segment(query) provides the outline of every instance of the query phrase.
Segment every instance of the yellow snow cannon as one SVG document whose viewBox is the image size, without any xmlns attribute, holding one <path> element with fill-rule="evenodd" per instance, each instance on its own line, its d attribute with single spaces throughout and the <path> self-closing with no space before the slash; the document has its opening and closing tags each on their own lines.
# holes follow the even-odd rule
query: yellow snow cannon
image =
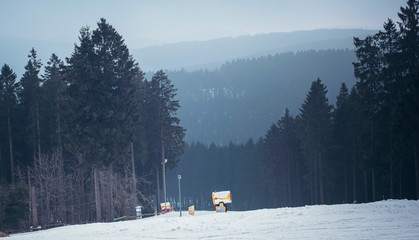
<svg viewBox="0 0 419 240">
<path fill-rule="evenodd" d="M 215 191 L 213 192 L 212 193 L 212 197 L 213 203 L 216 208 L 216 212 L 227 212 L 227 204 L 233 203 L 232 202 L 231 197 L 231 192 L 229 191 L 223 191 L 219 192 Z"/>
</svg>

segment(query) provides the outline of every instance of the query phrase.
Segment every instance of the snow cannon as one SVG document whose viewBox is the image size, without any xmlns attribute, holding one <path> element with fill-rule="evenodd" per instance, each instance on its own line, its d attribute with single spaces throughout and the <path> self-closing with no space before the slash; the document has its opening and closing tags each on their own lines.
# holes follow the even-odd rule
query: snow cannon
<svg viewBox="0 0 419 240">
<path fill-rule="evenodd" d="M 219 192 L 215 191 L 213 192 L 212 193 L 212 197 L 213 203 L 216 208 L 216 212 L 227 212 L 227 204 L 229 204 L 232 202 L 231 197 L 231 192 L 229 191 L 223 191 Z"/>
<path fill-rule="evenodd" d="M 173 207 L 172 209 L 170 202 L 165 202 L 167 203 L 162 203 L 160 204 L 161 208 L 162 214 L 164 214 L 168 212 L 172 212 L 173 211 Z"/>
</svg>

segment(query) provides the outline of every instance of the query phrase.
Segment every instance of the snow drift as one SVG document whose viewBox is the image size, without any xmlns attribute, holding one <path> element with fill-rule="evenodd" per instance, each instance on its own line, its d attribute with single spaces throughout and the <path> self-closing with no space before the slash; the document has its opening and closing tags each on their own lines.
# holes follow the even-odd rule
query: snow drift
<svg viewBox="0 0 419 240">
<path fill-rule="evenodd" d="M 49 230 L 11 235 L 8 239 L 18 240 L 29 239 L 33 240 L 50 239 L 106 240 L 121 239 L 127 240 L 136 239 L 305 239 L 394 239 L 415 240 L 419 239 L 419 201 L 399 200 L 388 200 L 373 203 L 359 204 L 323 205 L 288 208 L 266 209 L 251 211 L 219 213 L 208 211 L 196 211 L 194 216 L 188 216 L 186 211 L 179 218 L 179 212 L 174 212 L 163 215 L 133 221 L 66 226 Z"/>
</svg>

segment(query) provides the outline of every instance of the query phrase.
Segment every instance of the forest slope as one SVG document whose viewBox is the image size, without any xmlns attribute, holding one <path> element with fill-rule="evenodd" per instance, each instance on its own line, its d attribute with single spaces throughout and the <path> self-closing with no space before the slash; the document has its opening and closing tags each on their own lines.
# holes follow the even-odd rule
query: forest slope
<svg viewBox="0 0 419 240">
<path fill-rule="evenodd" d="M 241 59 L 226 63 L 219 70 L 207 71 L 172 71 L 166 72 L 178 90 L 178 96 L 181 106 L 178 113 L 182 126 L 187 129 L 186 138 L 187 142 L 198 141 L 208 144 L 212 142 L 219 144 L 228 144 L 230 140 L 236 143 L 245 142 L 250 138 L 257 139 L 265 134 L 270 125 L 282 117 L 285 108 L 289 108 L 293 115 L 297 113 L 312 82 L 319 78 L 325 83 L 329 91 L 328 95 L 330 103 L 334 103 L 340 87 L 343 82 L 350 88 L 355 82 L 352 63 L 356 60 L 353 50 L 316 50 L 293 53 L 291 52 L 250 59 Z"/>
</svg>

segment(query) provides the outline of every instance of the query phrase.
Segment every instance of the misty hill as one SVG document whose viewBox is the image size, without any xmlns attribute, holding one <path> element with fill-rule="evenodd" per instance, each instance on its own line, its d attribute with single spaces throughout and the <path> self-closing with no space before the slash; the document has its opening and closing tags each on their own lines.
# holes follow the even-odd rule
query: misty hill
<svg viewBox="0 0 419 240">
<path fill-rule="evenodd" d="M 247 58 L 265 56 L 290 51 L 333 49 L 353 49 L 353 36 L 363 37 L 374 34 L 376 30 L 348 29 L 333 29 L 329 30 L 323 29 L 324 30 L 300 31 L 263 34 L 252 36 L 243 36 L 235 38 L 223 38 L 205 41 L 184 42 L 154 46 L 137 49 L 130 49 L 130 52 L 139 63 L 142 70 L 149 71 L 153 71 L 161 69 L 178 70 L 183 68 L 188 70 L 211 69 L 216 69 L 226 62 L 239 58 Z M 74 49 L 74 40 L 70 39 L 66 42 L 45 41 L 37 40 L 13 38 L 4 36 L 0 36 L 0 64 L 8 64 L 20 78 L 24 71 L 24 67 L 28 60 L 27 56 L 33 46 L 37 52 L 44 66 L 53 52 L 63 60 L 67 57 L 69 57 Z"/>
<path fill-rule="evenodd" d="M 269 54 L 273 55 L 277 53 L 292 51 L 332 49 L 353 49 L 353 37 L 364 37 L 378 32 L 374 30 L 350 29 L 321 29 L 319 30 L 272 33 L 252 36 L 245 36 L 234 38 L 223 38 L 206 41 L 201 41 L 185 42 L 155 46 L 132 50 L 133 57 L 138 60 L 142 69 L 148 71 L 155 71 L 161 69 L 177 70 L 184 68 L 188 70 L 211 69 L 217 68 L 227 61 L 239 58 L 244 58 L 264 56 Z"/>
<path fill-rule="evenodd" d="M 256 139 L 264 135 L 271 125 L 283 116 L 285 108 L 289 108 L 293 115 L 297 114 L 299 108 L 303 102 L 312 82 L 319 77 L 327 86 L 329 91 L 328 96 L 330 102 L 334 103 L 342 82 L 346 83 L 349 89 L 355 82 L 352 63 L 356 60 L 353 50 L 316 50 L 293 53 L 291 52 L 249 59 L 241 59 L 226 63 L 219 69 L 210 71 L 204 70 L 188 72 L 184 70 L 166 72 L 178 90 L 178 96 L 181 106 L 178 113 L 182 126 L 187 129 L 186 138 L 187 142 L 198 141 L 208 144 L 212 142 L 219 144 L 227 144 L 231 141 L 238 143 L 246 142 L 250 137 Z"/>
</svg>

